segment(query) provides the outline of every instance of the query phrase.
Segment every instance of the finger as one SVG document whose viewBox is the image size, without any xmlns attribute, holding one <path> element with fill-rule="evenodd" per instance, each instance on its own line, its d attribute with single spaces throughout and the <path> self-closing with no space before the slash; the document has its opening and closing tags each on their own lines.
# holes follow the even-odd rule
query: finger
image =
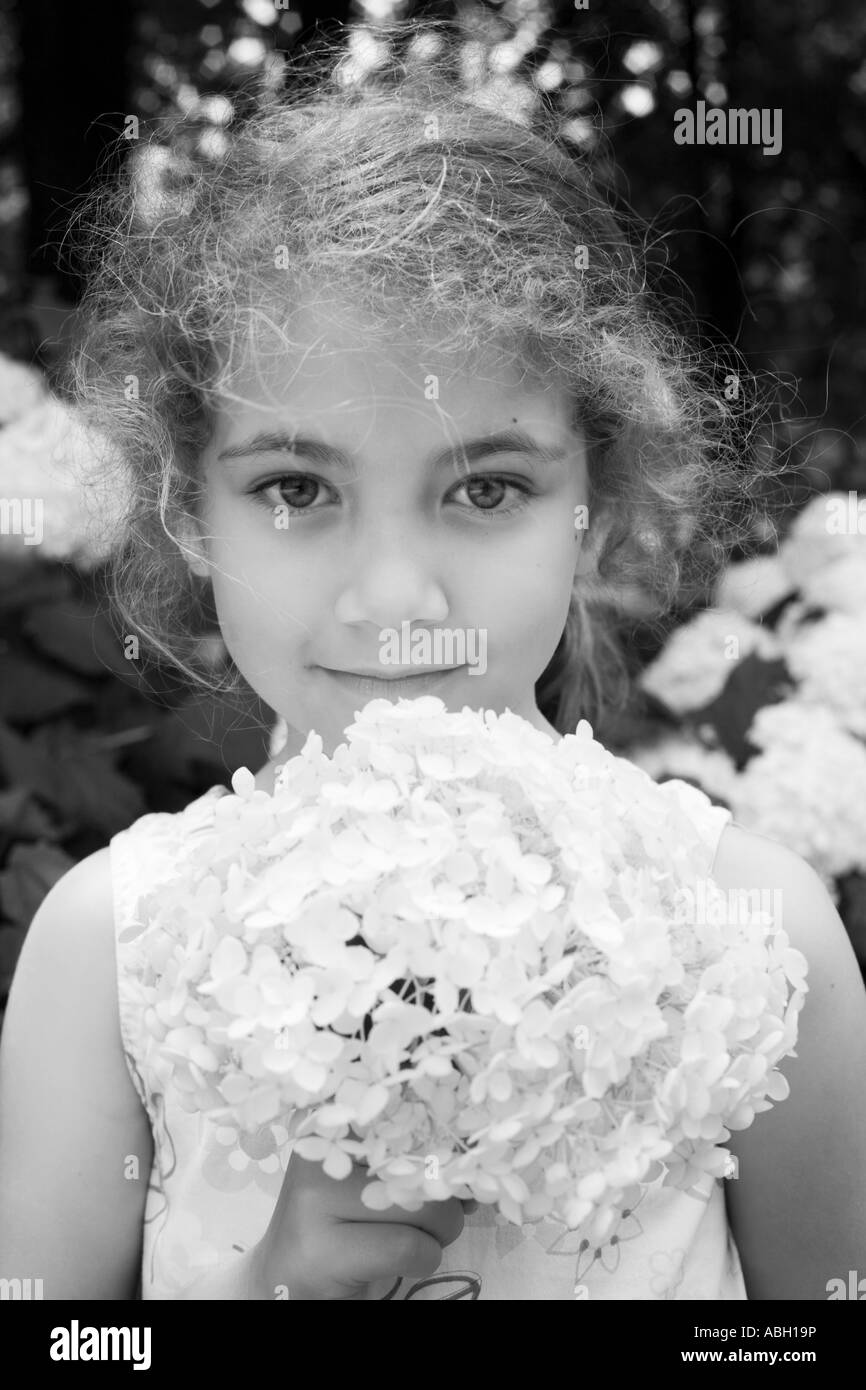
<svg viewBox="0 0 866 1390">
<path fill-rule="evenodd" d="M 294 1186 L 298 1189 L 314 1191 L 318 1194 L 324 1193 L 334 1213 L 344 1212 L 343 1220 L 376 1223 L 409 1224 L 424 1230 L 444 1247 L 456 1240 L 462 1231 L 464 1223 L 464 1214 L 460 1199 L 452 1198 L 424 1203 L 414 1212 L 395 1204 L 381 1210 L 365 1206 L 362 1197 L 363 1190 L 375 1180 L 365 1166 L 354 1164 L 349 1174 L 343 1179 L 334 1179 L 325 1173 L 320 1163 L 306 1160 L 293 1153 L 290 1162 Z"/>
<path fill-rule="evenodd" d="M 362 1222 L 339 1222 L 322 1242 L 319 1255 L 322 1269 L 337 1270 L 340 1274 L 330 1279 L 338 1291 L 336 1297 L 362 1297 L 364 1287 L 377 1281 L 411 1276 L 421 1277 L 433 1274 L 441 1262 L 443 1251 L 438 1241 L 417 1227 L 398 1223 L 373 1225 Z M 315 1269 L 303 1273 L 304 1281 L 316 1287 Z"/>
<path fill-rule="evenodd" d="M 373 1210 L 361 1204 L 343 1219 L 347 1222 L 405 1225 L 411 1226 L 427 1233 L 443 1247 L 451 1244 L 459 1237 L 466 1223 L 462 1203 L 457 1199 L 451 1198 L 426 1203 L 416 1211 L 409 1211 L 395 1204 L 382 1210 Z"/>
</svg>

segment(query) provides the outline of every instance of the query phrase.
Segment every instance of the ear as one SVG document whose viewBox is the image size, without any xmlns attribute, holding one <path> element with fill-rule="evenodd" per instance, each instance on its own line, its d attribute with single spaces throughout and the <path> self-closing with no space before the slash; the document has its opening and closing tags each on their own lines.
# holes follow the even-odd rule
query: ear
<svg viewBox="0 0 866 1390">
<path fill-rule="evenodd" d="M 193 574 L 203 579 L 210 579 L 210 566 L 207 559 L 204 541 L 190 521 L 179 528 L 179 537 L 181 544 L 181 552 L 189 570 Z"/>
<path fill-rule="evenodd" d="M 575 565 L 575 574 L 589 579 L 595 574 L 598 562 L 611 521 L 602 514 L 595 517 L 590 512 L 589 523 L 586 529 L 579 534 L 580 543 Z"/>
</svg>

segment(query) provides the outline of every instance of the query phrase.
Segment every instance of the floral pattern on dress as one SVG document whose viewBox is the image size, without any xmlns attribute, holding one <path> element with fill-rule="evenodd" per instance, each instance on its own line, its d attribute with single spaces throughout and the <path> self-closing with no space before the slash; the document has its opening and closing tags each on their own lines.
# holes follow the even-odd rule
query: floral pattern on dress
<svg viewBox="0 0 866 1390">
<path fill-rule="evenodd" d="M 154 1281 L 157 1250 L 160 1237 L 164 1232 L 169 1219 L 169 1204 L 167 1186 L 177 1166 L 175 1146 L 165 1116 L 165 1101 L 162 1094 L 150 1094 L 148 1107 L 154 1143 L 154 1158 L 149 1181 L 145 1215 L 143 1223 L 145 1232 L 144 1248 L 149 1250 L 149 1278 Z"/>
<path fill-rule="evenodd" d="M 224 1252 L 209 1238 L 202 1219 L 190 1210 L 176 1212 L 163 1244 L 162 1256 L 176 1280 L 178 1293 L 197 1278 L 215 1272 L 224 1260 Z"/>
<path fill-rule="evenodd" d="M 282 1154 L 289 1140 L 288 1130 L 278 1123 L 268 1122 L 252 1133 L 247 1134 L 231 1123 L 213 1125 L 213 1141 L 201 1168 L 202 1176 L 209 1186 L 224 1192 L 237 1192 L 253 1184 L 275 1199 L 279 1195 L 286 1166 Z"/>
<path fill-rule="evenodd" d="M 575 1284 L 579 1285 L 587 1273 L 598 1263 L 607 1274 L 612 1275 L 616 1273 L 620 1263 L 623 1245 L 643 1235 L 643 1226 L 634 1212 L 644 1199 L 647 1192 L 643 1191 L 631 1204 L 623 1209 L 621 1219 L 614 1232 L 607 1241 L 595 1246 L 586 1237 L 581 1240 L 578 1250 L 578 1259 L 575 1271 Z M 556 1249 L 552 1248 L 548 1253 L 559 1253 Z"/>
</svg>

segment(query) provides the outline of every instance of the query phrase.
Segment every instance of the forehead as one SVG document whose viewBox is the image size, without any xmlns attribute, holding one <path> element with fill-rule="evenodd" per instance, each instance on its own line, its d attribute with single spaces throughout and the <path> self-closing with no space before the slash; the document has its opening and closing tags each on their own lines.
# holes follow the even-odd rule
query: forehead
<svg viewBox="0 0 866 1390">
<path fill-rule="evenodd" d="M 350 423 L 360 413 L 386 421 L 401 411 L 422 427 L 426 419 L 433 427 L 446 416 L 453 424 L 492 425 L 513 422 L 552 429 L 559 434 L 573 426 L 571 399 L 561 384 L 541 381 L 505 343 L 487 342 L 470 350 L 453 346 L 454 335 L 445 321 L 421 327 L 416 323 L 375 323 L 360 309 L 341 298 L 307 297 L 292 309 L 284 325 L 256 338 L 254 347 L 233 363 L 224 399 L 222 435 L 241 421 L 282 419 L 318 423 L 323 433 L 330 417 Z"/>
</svg>

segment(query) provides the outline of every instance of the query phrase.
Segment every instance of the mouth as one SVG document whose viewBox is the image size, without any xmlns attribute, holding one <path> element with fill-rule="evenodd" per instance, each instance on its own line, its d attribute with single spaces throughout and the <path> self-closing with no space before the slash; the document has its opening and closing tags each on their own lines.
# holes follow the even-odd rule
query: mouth
<svg viewBox="0 0 866 1390">
<path fill-rule="evenodd" d="M 462 670 L 463 666 L 429 669 L 411 674 L 386 677 L 371 675 L 365 672 L 340 671 L 322 667 L 318 668 L 337 686 L 354 694 L 364 695 L 369 698 L 380 697 L 396 699 L 401 696 L 416 697 L 423 693 L 436 690 Z"/>
</svg>

